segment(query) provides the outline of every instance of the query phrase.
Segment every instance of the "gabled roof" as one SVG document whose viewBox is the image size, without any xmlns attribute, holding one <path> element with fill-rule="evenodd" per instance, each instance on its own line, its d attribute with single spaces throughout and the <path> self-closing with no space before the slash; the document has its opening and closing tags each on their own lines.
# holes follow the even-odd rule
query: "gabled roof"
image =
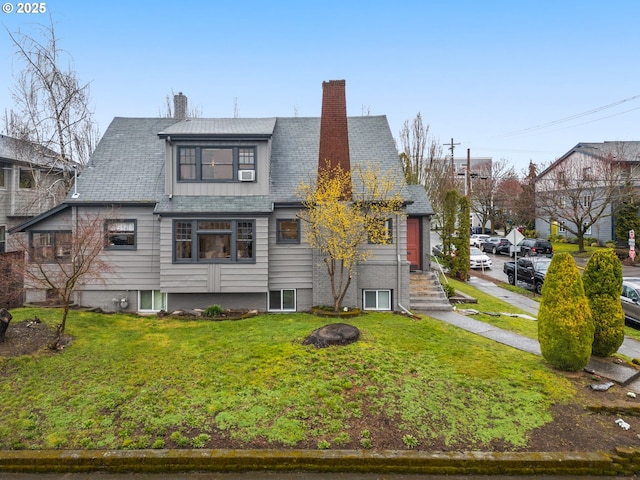
<svg viewBox="0 0 640 480">
<path fill-rule="evenodd" d="M 55 167 L 57 155 L 54 151 L 42 146 L 37 146 L 25 141 L 10 137 L 0 134 L 0 160 L 20 164 L 31 164 L 35 166 L 39 166 L 48 168 Z"/>
<path fill-rule="evenodd" d="M 411 199 L 411 203 L 408 203 L 406 209 L 408 215 L 422 216 L 429 215 L 434 215 L 435 213 L 429 200 L 425 187 L 421 185 L 406 185 L 405 188 L 407 198 Z"/>
<path fill-rule="evenodd" d="M 156 210 L 160 213 L 198 211 L 247 211 L 262 212 L 273 209 L 272 203 L 299 203 L 295 191 L 300 182 L 316 179 L 318 165 L 320 118 L 283 117 L 259 119 L 199 119 L 184 121 L 168 118 L 129 118 L 115 117 L 95 151 L 87 168 L 79 175 L 77 186 L 78 197 L 74 199 L 69 195 L 66 201 L 70 203 L 105 203 L 132 204 L 149 203 L 158 204 Z M 248 136 L 259 135 L 271 136 L 270 197 L 249 196 L 231 199 L 227 197 L 194 197 L 184 198 L 174 195 L 171 201 L 165 194 L 165 138 L 183 135 L 187 138 L 198 138 L 202 135 L 214 138 L 225 137 L 231 134 L 239 136 L 242 131 Z M 373 163 L 380 166 L 382 171 L 392 171 L 399 180 L 403 178 L 402 168 L 386 116 L 348 117 L 350 154 L 352 167 Z M 422 213 L 430 213 L 431 209 L 426 197 L 418 201 Z"/>
<path fill-rule="evenodd" d="M 562 156 L 556 160 L 543 171 L 536 176 L 536 181 L 544 176 L 574 154 L 578 153 L 583 155 L 602 160 L 609 159 L 613 159 L 624 162 L 640 164 L 640 141 L 606 141 L 599 143 L 579 143 Z"/>
</svg>

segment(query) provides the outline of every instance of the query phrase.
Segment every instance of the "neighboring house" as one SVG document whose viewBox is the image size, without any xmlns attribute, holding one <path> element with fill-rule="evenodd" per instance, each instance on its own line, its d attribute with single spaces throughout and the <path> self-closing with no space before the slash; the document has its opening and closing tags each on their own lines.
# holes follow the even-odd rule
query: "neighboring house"
<svg viewBox="0 0 640 480">
<path fill-rule="evenodd" d="M 321 259 L 306 243 L 297 214 L 302 205 L 295 191 L 300 182 L 315 178 L 318 171 L 321 118 L 271 118 L 188 119 L 184 118 L 115 118 L 105 133 L 86 168 L 78 178 L 76 199 L 70 196 L 61 205 L 15 229 L 30 234 L 65 232 L 84 212 L 106 215 L 104 255 L 118 273 L 106 279 L 105 285 L 85 285 L 77 292 L 76 303 L 112 310 L 147 312 L 200 308 L 219 303 L 224 308 L 252 308 L 262 311 L 307 311 L 314 305 L 332 305 L 329 279 Z M 344 305 L 385 310 L 409 308 L 409 269 L 429 269 L 431 207 L 423 187 L 404 187 L 408 215 L 390 219 L 391 244 L 366 246 L 374 251 L 369 260 L 359 266 Z M 325 110 L 345 111 L 344 117 L 335 120 L 348 123 L 348 139 L 330 136 L 323 141 L 335 144 L 348 141 L 348 160 L 352 166 L 373 162 L 403 178 L 401 163 L 385 116 L 346 117 L 344 81 L 323 82 L 323 118 L 331 120 Z M 176 98 L 177 116 L 182 117 L 186 111 L 186 100 L 180 93 Z M 28 291 L 27 300 L 43 299 L 46 292 Z"/>
<path fill-rule="evenodd" d="M 473 232 L 482 233 L 484 228 L 488 229 L 493 226 L 488 223 L 488 216 L 491 205 L 484 205 L 485 202 L 477 202 L 478 198 L 473 195 L 474 186 L 474 182 L 479 181 L 486 181 L 492 176 L 492 163 L 493 161 L 491 157 L 469 157 L 462 158 L 454 158 L 454 172 L 457 178 L 463 185 L 462 189 L 465 195 L 471 192 L 471 212 L 470 225 Z M 485 218 L 483 222 L 483 214 Z M 483 190 L 482 185 L 480 190 Z"/>
<path fill-rule="evenodd" d="M 576 219 L 580 220 L 585 227 L 584 236 L 597 239 L 601 243 L 615 239 L 615 216 L 616 200 L 624 195 L 623 188 L 628 181 L 636 190 L 640 185 L 638 181 L 640 170 L 640 142 L 617 142 L 579 143 L 538 175 L 535 180 L 536 210 L 535 228 L 541 238 L 547 238 L 550 234 L 575 238 L 575 234 L 569 232 L 568 227 L 576 229 Z M 597 221 L 592 222 L 592 214 L 602 213 Z"/>
<path fill-rule="evenodd" d="M 44 157 L 41 150 L 26 142 L 0 134 L 0 252 L 6 252 L 6 234 L 9 229 L 18 225 L 27 219 L 48 210 L 60 202 L 66 193 L 61 168 L 50 168 L 51 160 L 56 155 L 51 151 L 51 157 Z"/>
</svg>

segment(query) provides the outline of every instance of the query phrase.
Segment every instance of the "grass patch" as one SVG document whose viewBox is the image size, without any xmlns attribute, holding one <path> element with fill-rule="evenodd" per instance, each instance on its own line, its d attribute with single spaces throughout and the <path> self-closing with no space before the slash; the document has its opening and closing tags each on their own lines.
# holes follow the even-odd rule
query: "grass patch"
<svg viewBox="0 0 640 480">
<path fill-rule="evenodd" d="M 427 448 L 436 441 L 453 448 L 484 447 L 495 440 L 514 447 L 526 445 L 528 431 L 551 421 L 549 405 L 572 399 L 573 389 L 569 381 L 546 368 L 542 360 L 431 319 L 416 320 L 387 313 L 373 313 L 350 321 L 362 331 L 361 340 L 348 346 L 319 349 L 301 344 L 304 337 L 327 322 L 311 314 L 262 315 L 236 322 L 142 318 L 120 314 L 110 315 L 73 311 L 68 320 L 68 332 L 76 340 L 60 354 L 3 359 L 0 384 L 0 448 L 50 449 L 203 448 L 220 441 L 249 446 L 323 448 L 362 448 L 363 439 L 374 445 L 382 430 L 410 448 Z M 28 308 L 13 310 L 14 322 L 36 316 L 53 324 L 59 316 L 57 310 Z"/>
<path fill-rule="evenodd" d="M 478 303 L 469 305 L 470 308 L 480 311 L 481 313 L 477 315 L 473 315 L 473 318 L 506 330 L 512 331 L 530 338 L 537 339 L 537 322 L 520 317 L 513 317 L 505 315 L 496 316 L 487 314 L 482 312 L 521 314 L 531 315 L 530 313 L 516 307 L 491 295 L 485 293 L 466 283 L 450 279 L 449 282 L 459 291 L 477 299 Z M 465 308 L 464 304 L 457 308 Z"/>
</svg>

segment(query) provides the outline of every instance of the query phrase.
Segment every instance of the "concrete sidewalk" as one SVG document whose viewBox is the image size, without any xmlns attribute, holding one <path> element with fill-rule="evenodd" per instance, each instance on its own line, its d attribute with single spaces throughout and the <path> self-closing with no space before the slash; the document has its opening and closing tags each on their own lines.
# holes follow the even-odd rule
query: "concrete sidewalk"
<svg viewBox="0 0 640 480">
<path fill-rule="evenodd" d="M 539 341 L 491 325 L 474 319 L 470 316 L 459 313 L 455 311 L 417 312 L 456 326 L 471 332 L 523 351 L 537 355 L 541 355 Z M 585 369 L 598 375 L 625 386 L 636 393 L 640 393 L 640 371 L 628 365 L 615 363 L 598 357 L 592 357 Z M 502 288 L 494 283 L 477 277 L 472 276 L 468 283 L 479 290 L 502 300 L 525 311 L 533 317 L 537 317 L 539 304 L 538 302 L 527 297 Z M 627 336 L 617 352 L 633 359 L 640 358 L 640 342 Z M 468 307 L 473 309 L 473 304 Z"/>
</svg>

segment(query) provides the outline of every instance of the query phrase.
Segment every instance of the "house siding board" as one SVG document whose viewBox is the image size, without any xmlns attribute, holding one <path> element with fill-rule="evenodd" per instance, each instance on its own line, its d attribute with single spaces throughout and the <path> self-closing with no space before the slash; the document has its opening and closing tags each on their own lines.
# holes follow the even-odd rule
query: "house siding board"
<svg viewBox="0 0 640 480">
<path fill-rule="evenodd" d="M 304 229 L 300 226 L 300 235 L 303 237 L 300 244 L 278 244 L 276 236 L 277 223 L 278 219 L 287 219 L 296 218 L 299 209 L 293 208 L 285 208 L 277 210 L 270 219 L 269 228 L 269 290 L 275 290 L 284 289 L 313 288 L 312 257 L 312 250 L 307 242 L 304 242 Z"/>
<path fill-rule="evenodd" d="M 165 191 L 177 196 L 250 196 L 269 196 L 269 169 L 270 141 L 244 141 L 192 142 L 186 140 L 181 142 L 175 142 L 167 146 L 167 163 L 164 170 L 172 172 L 172 176 L 167 175 L 165 179 Z M 179 181 L 177 167 L 177 147 L 182 146 L 205 146 L 210 147 L 221 146 L 230 147 L 235 146 L 256 147 L 255 181 L 251 182 L 230 181 L 226 182 L 199 182 Z"/>
<path fill-rule="evenodd" d="M 106 274 L 104 278 L 108 288 L 101 282 L 95 282 L 84 287 L 85 290 L 151 290 L 159 288 L 159 257 L 160 251 L 159 244 L 160 226 L 151 206 L 130 206 L 117 208 L 105 207 L 78 207 L 78 214 L 100 215 L 108 219 L 124 219 L 136 221 L 136 250 L 103 249 L 101 256 L 113 267 L 113 273 Z"/>
<path fill-rule="evenodd" d="M 160 287 L 162 291 L 180 293 L 197 293 L 266 292 L 268 279 L 268 248 L 267 244 L 268 226 L 268 218 L 259 216 L 255 221 L 255 263 L 173 263 L 173 223 L 170 219 L 161 221 Z"/>
</svg>

